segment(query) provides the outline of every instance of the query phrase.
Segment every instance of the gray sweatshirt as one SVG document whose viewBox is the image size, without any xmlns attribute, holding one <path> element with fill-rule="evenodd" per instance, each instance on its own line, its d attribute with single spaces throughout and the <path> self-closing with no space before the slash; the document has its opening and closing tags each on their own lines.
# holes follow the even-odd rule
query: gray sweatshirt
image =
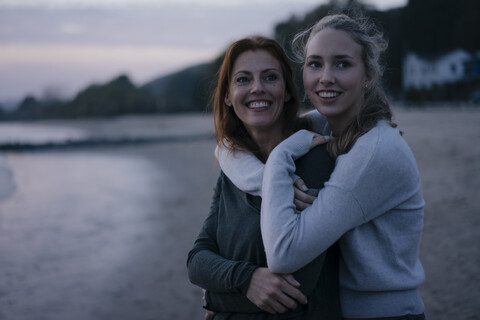
<svg viewBox="0 0 480 320">
<path fill-rule="evenodd" d="M 293 199 L 292 175 L 295 170 L 294 160 L 309 151 L 313 135 L 305 130 L 299 131 L 274 149 L 264 168 L 262 192 L 263 196 L 261 222 L 262 234 L 269 268 L 275 272 L 291 272 L 299 269 L 339 239 L 341 253 L 340 266 L 340 292 L 343 317 L 352 318 L 386 317 L 422 313 L 424 308 L 418 287 L 424 282 L 424 273 L 419 258 L 419 248 L 423 226 L 423 211 L 424 205 L 419 174 L 412 152 L 397 130 L 380 120 L 377 126 L 358 139 L 351 151 L 337 158 L 334 171 L 312 206 L 299 214 L 295 213 L 295 205 L 289 199 Z M 239 175 L 241 167 L 234 167 L 246 157 L 238 155 L 239 159 L 230 162 L 220 161 L 223 171 L 235 182 L 242 179 Z"/>
</svg>

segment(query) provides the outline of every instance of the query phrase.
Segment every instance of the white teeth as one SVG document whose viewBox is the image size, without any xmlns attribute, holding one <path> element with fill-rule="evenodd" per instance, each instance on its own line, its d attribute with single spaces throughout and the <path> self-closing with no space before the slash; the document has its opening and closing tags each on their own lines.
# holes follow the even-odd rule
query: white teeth
<svg viewBox="0 0 480 320">
<path fill-rule="evenodd" d="M 256 102 L 252 102 L 248 104 L 248 107 L 251 108 L 262 108 L 267 107 L 271 104 L 269 102 L 263 101 L 260 101 Z"/>
<path fill-rule="evenodd" d="M 333 98 L 338 96 L 340 94 L 336 92 L 319 92 L 319 96 L 323 98 Z"/>
</svg>

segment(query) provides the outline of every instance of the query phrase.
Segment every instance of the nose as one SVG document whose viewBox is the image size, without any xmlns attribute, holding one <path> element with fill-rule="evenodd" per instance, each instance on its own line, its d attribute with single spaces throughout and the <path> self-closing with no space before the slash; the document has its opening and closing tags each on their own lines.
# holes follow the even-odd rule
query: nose
<svg viewBox="0 0 480 320">
<path fill-rule="evenodd" d="M 261 79 L 254 78 L 252 82 L 251 91 L 253 93 L 263 93 L 264 91 L 264 85 Z"/>
<path fill-rule="evenodd" d="M 320 83 L 324 85 L 332 84 L 335 83 L 335 76 L 334 72 L 330 66 L 324 66 L 324 67 L 321 72 L 320 79 Z"/>
</svg>

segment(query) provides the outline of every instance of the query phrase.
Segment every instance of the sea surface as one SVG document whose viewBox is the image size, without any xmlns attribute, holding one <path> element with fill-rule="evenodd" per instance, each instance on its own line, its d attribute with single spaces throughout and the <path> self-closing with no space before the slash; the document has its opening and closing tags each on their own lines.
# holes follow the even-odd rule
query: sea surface
<svg viewBox="0 0 480 320">
<path fill-rule="evenodd" d="M 165 315 L 171 319 L 189 319 L 189 308 L 169 310 L 167 305 L 176 305 L 165 299 L 162 291 L 171 286 L 194 290 L 185 275 L 186 252 L 183 248 L 178 262 L 168 253 L 176 250 L 172 243 L 184 241 L 172 238 L 170 229 L 179 222 L 168 218 L 171 201 L 177 201 L 180 206 L 183 200 L 177 196 L 182 191 L 182 182 L 162 156 L 169 153 L 174 155 L 185 148 L 194 148 L 206 144 L 213 147 L 213 141 L 210 137 L 211 128 L 209 118 L 187 117 L 169 118 L 169 127 L 162 129 L 165 118 L 147 119 L 136 118 L 75 122 L 55 122 L 0 124 L 0 144 L 21 146 L 13 151 L 0 151 L 0 319 L 10 320 L 103 319 L 162 319 Z M 168 138 L 146 144 L 88 145 L 88 141 L 97 141 L 104 137 L 121 142 L 127 135 L 130 139 L 139 137 Z M 200 226 L 200 219 L 189 233 L 184 247 L 188 247 Z M 198 304 L 190 308 L 201 314 L 201 295 Z M 184 140 L 171 142 L 167 140 L 180 135 Z M 175 262 L 174 269 L 165 260 Z M 84 141 L 81 145 L 75 146 L 76 141 Z M 65 147 L 72 142 L 75 147 Z M 177 283 L 169 285 L 169 279 Z M 198 139 L 191 143 L 192 136 Z"/>
</svg>

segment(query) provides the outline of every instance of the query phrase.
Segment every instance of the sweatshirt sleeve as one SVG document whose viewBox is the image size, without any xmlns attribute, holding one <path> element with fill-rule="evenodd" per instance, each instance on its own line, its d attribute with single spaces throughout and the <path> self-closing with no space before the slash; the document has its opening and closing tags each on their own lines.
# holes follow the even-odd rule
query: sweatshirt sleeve
<svg viewBox="0 0 480 320">
<path fill-rule="evenodd" d="M 372 129 L 358 140 L 349 152 L 338 157 L 332 174 L 312 205 L 299 214 L 295 214 L 295 207 L 292 201 L 285 199 L 293 199 L 293 188 L 289 179 L 290 173 L 295 170 L 294 159 L 308 150 L 312 137 L 311 133 L 300 131 L 280 144 L 271 154 L 267 162 L 264 174 L 261 222 L 262 234 L 269 268 L 274 272 L 292 272 L 305 265 L 326 249 L 348 231 L 379 216 L 396 207 L 403 205 L 418 192 L 418 173 L 413 157 L 406 144 L 396 130 L 385 124 Z"/>
<path fill-rule="evenodd" d="M 257 266 L 247 261 L 235 261 L 224 258 L 220 255 L 216 240 L 216 234 L 219 198 L 221 191 L 221 184 L 222 178 L 220 177 L 217 183 L 213 200 L 209 215 L 205 221 L 201 231 L 192 248 L 188 255 L 187 264 L 189 278 L 191 282 L 204 289 L 216 292 L 229 292 L 240 293 L 245 295 L 249 285 L 251 277 Z"/>
<path fill-rule="evenodd" d="M 290 176 L 296 170 L 295 161 L 309 151 L 314 134 L 305 130 L 300 130 L 277 146 L 270 155 L 265 168 L 263 185 L 264 195 L 262 202 L 261 226 L 262 230 L 262 236 L 266 253 L 268 266 L 273 272 L 284 273 L 294 272 L 307 264 L 333 244 L 335 239 L 326 240 L 324 246 L 320 246 L 311 239 L 305 239 L 313 232 L 312 228 L 316 228 L 309 219 L 313 215 L 308 215 L 308 208 L 300 213 L 296 213 L 293 201 L 294 191 Z M 303 244 L 307 247 L 302 248 Z"/>
<path fill-rule="evenodd" d="M 215 150 L 215 155 L 223 172 L 234 184 L 239 189 L 246 193 L 257 196 L 261 196 L 264 166 L 266 166 L 257 157 L 250 153 L 238 150 L 234 153 L 230 152 L 222 146 L 217 146 Z"/>
</svg>

